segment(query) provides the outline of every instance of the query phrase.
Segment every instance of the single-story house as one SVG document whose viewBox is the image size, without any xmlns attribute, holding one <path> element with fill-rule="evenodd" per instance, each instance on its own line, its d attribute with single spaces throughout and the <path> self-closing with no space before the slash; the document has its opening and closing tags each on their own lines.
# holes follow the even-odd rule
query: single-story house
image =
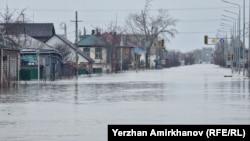
<svg viewBox="0 0 250 141">
<path fill-rule="evenodd" d="M 62 58 L 61 54 L 57 51 L 52 49 L 51 50 L 45 49 L 46 50 L 40 49 L 22 49 L 20 55 L 21 53 L 21 65 L 20 76 L 20 80 L 51 80 L 53 81 L 57 79 L 60 79 L 62 76 L 61 62 Z"/>
<path fill-rule="evenodd" d="M 12 39 L 16 41 L 21 47 L 20 51 L 21 59 L 20 80 L 32 80 L 36 79 L 51 80 L 59 79 L 63 77 L 61 66 L 62 60 L 62 55 L 58 51 L 44 43 L 28 35 L 24 34 L 20 34 L 17 36 L 12 36 Z"/>
</svg>

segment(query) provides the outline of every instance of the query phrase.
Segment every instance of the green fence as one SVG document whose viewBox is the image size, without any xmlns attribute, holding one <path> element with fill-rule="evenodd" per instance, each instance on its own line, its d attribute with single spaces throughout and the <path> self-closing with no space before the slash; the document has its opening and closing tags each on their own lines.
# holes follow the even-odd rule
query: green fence
<svg viewBox="0 0 250 141">
<path fill-rule="evenodd" d="M 37 80 L 38 78 L 38 73 L 37 69 L 33 68 L 34 69 L 21 69 L 20 71 L 20 75 L 19 73 L 20 77 L 19 76 L 20 80 L 35 80 L 33 79 Z"/>
<path fill-rule="evenodd" d="M 79 76 L 80 75 L 89 74 L 89 72 L 84 68 L 80 68 L 78 71 Z"/>
<path fill-rule="evenodd" d="M 93 68 L 93 73 L 96 74 L 102 73 L 102 68 Z"/>
</svg>

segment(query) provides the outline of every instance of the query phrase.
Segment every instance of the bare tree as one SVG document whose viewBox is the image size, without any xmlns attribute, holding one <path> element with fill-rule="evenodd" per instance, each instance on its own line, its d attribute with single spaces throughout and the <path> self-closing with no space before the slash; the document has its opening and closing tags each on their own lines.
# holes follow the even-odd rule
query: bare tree
<svg viewBox="0 0 250 141">
<path fill-rule="evenodd" d="M 2 20 L 1 20 L 4 26 L 1 30 L 2 34 L 4 34 L 8 36 L 10 35 L 13 36 L 13 35 L 17 37 L 18 37 L 18 34 L 20 34 L 20 28 L 18 31 L 18 25 L 23 23 L 27 23 L 25 22 L 29 20 L 25 18 L 25 12 L 27 9 L 25 8 L 23 9 L 19 12 L 18 12 L 15 10 L 13 10 L 9 9 L 8 4 L 5 9 L 5 12 L 4 13 L 0 12 L 0 17 L 1 15 Z"/>
<path fill-rule="evenodd" d="M 114 22 L 110 22 L 109 25 L 107 25 L 106 31 L 109 32 L 107 31 L 111 32 L 115 32 L 119 35 L 125 33 L 125 29 L 123 27 L 119 26 L 115 23 Z"/>
<path fill-rule="evenodd" d="M 156 40 L 160 34 L 164 37 L 166 41 L 170 41 L 169 37 L 174 37 L 177 32 L 177 31 L 174 27 L 176 26 L 177 20 L 171 17 L 167 9 L 159 9 L 157 15 L 150 15 L 151 9 L 151 4 L 152 0 L 146 0 L 146 3 L 144 9 L 139 13 L 130 14 L 127 19 L 126 22 L 128 32 L 132 32 L 133 34 L 138 35 L 144 36 L 143 39 L 137 39 L 142 41 L 145 43 L 142 43 L 145 47 L 147 51 L 146 60 L 147 67 L 149 67 L 148 55 L 149 57 L 150 55 L 150 50 L 153 44 Z"/>
<path fill-rule="evenodd" d="M 28 20 L 26 19 L 25 18 L 25 10 L 26 12 L 27 8 L 22 9 L 20 12 L 18 12 L 15 10 L 11 10 L 8 6 L 7 4 L 5 10 L 5 12 L 4 13 L 0 12 L 0 16 L 2 17 L 2 23 L 8 24 L 9 23 L 24 23 Z"/>
<path fill-rule="evenodd" d="M 97 29 L 95 30 L 96 34 L 98 32 L 104 33 L 102 32 L 114 33 L 115 32 L 119 35 L 123 33 L 125 33 L 125 29 L 123 27 L 119 26 L 115 23 L 114 22 L 110 22 L 110 23 L 105 26 L 106 27 L 98 26 L 92 26 L 93 29 Z"/>
<path fill-rule="evenodd" d="M 2 22 L 5 23 L 12 23 L 13 21 L 12 22 L 15 11 L 10 11 L 10 10 L 8 6 L 6 6 L 5 11 L 5 13 L 0 12 L 0 14 L 3 20 Z"/>
<path fill-rule="evenodd" d="M 71 56 L 71 52 L 68 46 L 67 45 L 57 44 L 56 43 L 55 48 L 58 52 L 59 51 L 62 56 L 62 60 L 63 62 L 67 62 L 70 61 L 70 56 L 71 58 L 70 54 Z"/>
</svg>

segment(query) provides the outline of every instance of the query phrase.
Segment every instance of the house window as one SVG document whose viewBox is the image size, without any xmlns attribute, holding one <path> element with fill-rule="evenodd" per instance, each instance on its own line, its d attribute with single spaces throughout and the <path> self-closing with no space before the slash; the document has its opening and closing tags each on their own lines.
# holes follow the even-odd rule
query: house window
<svg viewBox="0 0 250 141">
<path fill-rule="evenodd" d="M 102 49 L 100 48 L 95 48 L 95 59 L 102 59 Z"/>
<path fill-rule="evenodd" d="M 90 48 L 84 48 L 83 50 L 84 54 L 88 56 L 89 58 L 90 56 Z"/>
</svg>

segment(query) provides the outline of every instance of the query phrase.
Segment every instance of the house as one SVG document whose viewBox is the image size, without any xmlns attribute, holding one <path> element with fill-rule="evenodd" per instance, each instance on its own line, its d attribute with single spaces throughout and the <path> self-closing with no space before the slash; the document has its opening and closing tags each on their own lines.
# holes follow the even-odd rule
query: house
<svg viewBox="0 0 250 141">
<path fill-rule="evenodd" d="M 135 67 L 140 65 L 137 64 L 140 64 L 140 59 L 139 55 L 142 55 L 138 52 L 136 53 L 135 51 L 139 51 L 135 49 L 136 47 L 137 46 L 128 41 L 122 36 L 123 37 L 117 38 L 119 39 L 120 45 L 116 45 L 114 56 L 114 61 L 113 61 L 116 67 L 115 66 L 115 71 L 119 71 L 126 70 L 136 69 Z M 122 67 L 121 69 L 121 65 L 122 63 Z"/>
<path fill-rule="evenodd" d="M 34 49 L 28 48 L 30 49 L 22 49 L 20 55 L 21 53 L 21 65 L 20 76 L 20 80 L 42 80 L 46 81 L 47 80 L 51 80 L 53 81 L 62 77 L 62 73 L 61 64 L 62 57 L 58 51 L 51 49 L 52 50 L 44 49 L 46 50 L 40 49 Z"/>
<path fill-rule="evenodd" d="M 110 46 L 109 46 L 107 42 L 104 41 L 101 37 L 102 36 L 90 35 L 86 35 L 84 36 L 80 36 L 80 41 L 78 42 L 78 46 L 80 50 L 84 52 L 85 55 L 93 59 L 94 60 L 93 67 L 93 73 L 99 73 L 106 72 L 110 72 L 111 69 L 110 62 L 111 59 L 109 55 L 110 53 L 108 48 L 112 47 Z"/>
<path fill-rule="evenodd" d="M 15 42 L 10 39 L 6 37 L 1 37 L 0 40 L 0 87 L 9 87 L 16 84 L 18 80 L 18 76 L 20 63 L 19 62 L 20 54 L 19 47 Z"/>
<path fill-rule="evenodd" d="M 158 54 L 157 58 L 158 57 L 160 58 L 161 51 L 162 51 L 160 47 L 157 47 L 156 49 L 156 41 L 152 42 L 153 39 L 157 40 L 154 38 L 156 37 L 150 37 L 153 38 L 148 40 L 150 41 L 148 41 L 146 36 L 142 34 L 127 34 L 125 37 L 127 41 L 134 43 L 136 46 L 141 48 L 146 51 L 145 54 L 142 55 L 143 59 L 145 56 L 145 64 L 148 60 L 148 66 L 146 66 L 152 69 L 156 67 L 156 54 Z M 155 51 L 158 50 L 158 53 Z M 159 42 L 158 44 L 160 45 Z M 149 46 L 151 47 L 148 47 Z"/>
<path fill-rule="evenodd" d="M 78 46 L 84 53 L 95 61 L 93 65 L 93 72 L 95 73 L 108 72 L 116 72 L 121 70 L 127 70 L 131 68 L 131 63 L 132 65 L 135 60 L 134 47 L 136 47 L 135 45 L 125 39 L 122 40 L 122 39 L 121 35 L 117 35 L 116 33 L 106 33 L 102 34 L 98 33 L 96 34 L 80 36 L 80 41 L 78 42 Z M 122 45 L 121 46 L 121 42 L 124 42 Z"/>
<path fill-rule="evenodd" d="M 55 35 L 55 31 L 54 24 L 52 23 L 9 23 L 7 24 L 4 23 L 0 24 L 0 29 L 7 35 L 17 35 L 21 34 L 28 35 L 42 42 L 44 42 L 48 40 L 48 39 L 54 35 Z"/>
<path fill-rule="evenodd" d="M 24 34 L 20 34 L 15 36 L 11 36 L 12 39 L 21 46 L 20 51 L 21 60 L 20 73 L 20 80 L 54 80 L 59 79 L 63 77 L 61 66 L 62 58 L 61 53 L 44 43 L 28 35 Z"/>
<path fill-rule="evenodd" d="M 86 73 L 90 74 L 92 73 L 92 69 L 94 60 L 85 54 L 84 54 L 82 50 L 78 49 L 76 46 L 63 36 L 59 35 L 54 35 L 48 39 L 45 43 L 50 46 L 62 53 L 63 59 L 64 64 L 68 64 L 66 63 L 73 64 L 71 63 L 76 64 L 76 50 L 78 53 L 78 68 L 79 74 L 86 74 Z"/>
</svg>

